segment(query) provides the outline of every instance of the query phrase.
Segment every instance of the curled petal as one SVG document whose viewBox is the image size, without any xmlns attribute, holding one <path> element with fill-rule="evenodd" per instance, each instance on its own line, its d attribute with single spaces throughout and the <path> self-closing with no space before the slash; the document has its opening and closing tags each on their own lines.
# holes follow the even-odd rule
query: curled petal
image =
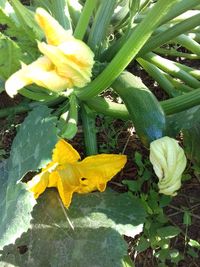
<svg viewBox="0 0 200 267">
<path fill-rule="evenodd" d="M 38 43 L 38 47 L 40 51 L 52 61 L 56 68 L 57 73 L 61 76 L 70 79 L 71 83 L 71 88 L 75 86 L 76 87 L 84 87 L 89 81 L 90 83 L 90 78 L 92 74 L 92 68 L 94 63 L 93 58 L 93 54 L 91 50 L 82 42 L 78 40 L 66 42 L 60 46 L 56 47 L 57 46 L 48 45 L 44 43 Z M 74 45 L 80 48 L 75 50 L 75 55 L 72 46 Z M 82 60 L 82 58 L 86 58 L 86 61 Z M 84 53 L 85 57 L 82 56 Z"/>
<path fill-rule="evenodd" d="M 95 190 L 104 191 L 106 187 L 107 182 L 123 168 L 128 158 L 124 155 L 105 154 L 101 154 L 101 155 L 90 156 L 86 158 L 82 161 L 77 163 L 76 167 L 80 174 L 80 185 L 77 191 L 79 193 L 87 193 Z"/>
<path fill-rule="evenodd" d="M 80 158 L 80 156 L 78 152 L 68 143 L 63 139 L 60 139 L 56 145 L 54 150 L 53 151 L 53 156 L 52 158 L 53 162 L 56 162 L 61 165 L 77 162 Z"/>
<path fill-rule="evenodd" d="M 63 42 L 64 42 L 72 38 L 73 38 L 70 31 L 66 31 L 47 11 L 45 9 L 41 8 L 37 8 L 36 11 L 35 18 L 37 22 L 41 28 L 44 32 L 48 43 L 56 46 Z"/>
<path fill-rule="evenodd" d="M 155 172 L 159 179 L 158 187 L 163 194 L 171 195 L 175 195 L 177 190 L 181 187 L 181 177 L 184 170 L 186 166 L 186 158 L 183 149 L 179 146 L 177 141 L 174 139 L 166 136 L 166 137 L 161 138 L 154 141 L 150 144 L 150 160 L 153 166 Z"/>
<path fill-rule="evenodd" d="M 70 80 L 66 78 L 59 76 L 56 72 L 53 65 L 50 60 L 46 57 L 45 56 L 39 58 L 35 61 L 32 63 L 28 65 L 23 64 L 21 69 L 9 77 L 5 84 L 5 89 L 8 94 L 12 97 L 21 89 L 26 86 L 31 84 L 34 83 L 45 88 L 48 88 L 49 90 L 58 92 L 68 88 L 69 85 L 70 87 Z"/>
<path fill-rule="evenodd" d="M 25 73 L 23 69 L 20 69 L 20 70 L 11 75 L 7 81 L 6 81 L 5 85 L 5 89 L 8 95 L 13 98 L 18 92 L 19 90 L 28 85 L 32 84 L 32 80 L 30 78 L 26 77 Z"/>
<path fill-rule="evenodd" d="M 27 190 L 34 193 L 34 197 L 37 198 L 44 192 L 48 185 L 49 181 L 49 172 L 47 171 L 43 172 L 41 172 L 41 173 L 33 177 L 27 184 Z"/>
</svg>

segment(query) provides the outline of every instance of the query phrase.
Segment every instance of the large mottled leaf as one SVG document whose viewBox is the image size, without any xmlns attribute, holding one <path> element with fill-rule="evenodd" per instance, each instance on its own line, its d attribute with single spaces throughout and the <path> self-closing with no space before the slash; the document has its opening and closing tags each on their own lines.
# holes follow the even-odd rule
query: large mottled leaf
<svg viewBox="0 0 200 267">
<path fill-rule="evenodd" d="M 45 166 L 51 159 L 52 151 L 57 141 L 57 131 L 55 126 L 56 120 L 50 113 L 52 111 L 45 106 L 39 106 L 34 109 L 27 117 L 21 125 L 13 142 L 11 150 L 11 155 L 8 161 L 6 171 L 4 169 L 4 174 L 0 176 L 0 182 L 5 185 L 0 187 L 0 201 L 1 205 L 0 214 L 1 221 L 0 222 L 0 249 L 5 245 L 13 242 L 24 232 L 28 230 L 30 223 L 32 217 L 30 213 L 36 202 L 35 201 L 32 194 L 27 191 L 24 184 L 19 180 L 28 172 L 37 170 Z"/>
<path fill-rule="evenodd" d="M 7 79 L 10 75 L 18 69 L 20 65 L 20 60 L 22 56 L 21 51 L 18 45 L 13 41 L 11 39 L 0 33 L 0 78 L 3 80 Z"/>
<path fill-rule="evenodd" d="M 12 10 L 12 7 L 9 7 L 9 13 L 4 11 L 4 9 L 0 8 L 0 20 L 2 27 L 4 24 L 4 27 L 2 31 L 4 35 L 9 36 L 12 40 L 14 39 L 15 41 L 12 41 L 13 46 L 17 46 L 18 45 L 23 53 L 22 58 L 20 55 L 20 59 L 24 62 L 29 63 L 35 59 L 39 56 L 36 40 L 31 37 L 27 35 L 25 30 L 22 26 L 24 25 L 19 24 L 19 23 L 15 14 L 14 10 Z M 12 58 L 10 54 L 12 51 L 7 51 L 10 53 L 5 53 L 7 60 L 10 56 L 9 60 L 13 59 Z M 16 71 L 19 66 L 19 61 L 18 64 L 14 67 L 16 67 Z"/>
<path fill-rule="evenodd" d="M 133 237 L 141 232 L 145 217 L 145 211 L 140 201 L 126 193 L 120 194 L 112 191 L 108 191 L 103 193 L 93 193 L 85 195 L 75 195 L 72 204 L 68 210 L 64 208 L 57 194 L 54 190 L 48 190 L 40 197 L 38 205 L 34 206 L 32 228 L 12 245 L 7 246 L 2 253 L 1 261 L 5 264 L 11 263 L 16 266 L 35 266 L 39 267 L 46 266 L 56 266 L 60 267 L 64 266 L 71 267 L 86 267 L 90 266 L 101 267 L 109 266 L 122 267 L 124 263 L 123 259 L 127 252 L 127 246 L 122 237 L 123 234 Z"/>
<path fill-rule="evenodd" d="M 196 106 L 194 107 L 189 109 L 169 116 L 167 116 L 167 129 L 168 135 L 175 136 L 182 130 L 185 129 L 190 129 L 197 124 L 200 123 L 200 106 Z"/>
<path fill-rule="evenodd" d="M 43 35 L 43 33 L 36 21 L 34 17 L 34 12 L 33 12 L 26 7 L 18 0 L 12 0 L 11 3 L 12 6 L 15 12 L 17 18 L 20 25 L 24 30 L 31 40 L 32 39 L 42 39 Z"/>
<path fill-rule="evenodd" d="M 200 153 L 199 155 L 200 147 L 200 123 L 194 125 L 192 128 L 183 130 L 184 142 L 185 151 L 188 157 L 199 167 L 200 165 Z"/>
</svg>

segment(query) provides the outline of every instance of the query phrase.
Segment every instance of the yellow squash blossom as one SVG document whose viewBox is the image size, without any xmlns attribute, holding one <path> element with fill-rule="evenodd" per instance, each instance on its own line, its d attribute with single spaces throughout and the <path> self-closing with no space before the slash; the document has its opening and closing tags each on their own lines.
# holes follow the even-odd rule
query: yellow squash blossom
<svg viewBox="0 0 200 267">
<path fill-rule="evenodd" d="M 59 92 L 69 88 L 78 87 L 83 87 L 91 81 L 92 69 L 94 62 L 94 55 L 90 48 L 83 42 L 73 37 L 70 32 L 65 30 L 48 12 L 41 8 L 37 8 L 35 18 L 44 32 L 46 37 L 47 43 L 43 42 L 38 42 L 38 47 L 40 51 L 44 56 L 42 56 L 29 65 L 22 64 L 21 69 L 9 77 L 5 84 L 5 90 L 12 98 L 22 88 L 33 83 L 37 84 L 37 85 L 48 89 L 52 91 Z"/>
<path fill-rule="evenodd" d="M 186 158 L 183 149 L 179 146 L 177 141 L 174 139 L 166 136 L 151 142 L 150 147 L 150 160 L 153 166 L 154 171 L 159 179 L 158 188 L 159 186 L 159 192 L 168 195 L 174 196 L 178 193 L 175 192 L 181 187 L 181 180 L 182 174 L 186 166 Z"/>
<path fill-rule="evenodd" d="M 74 192 L 80 193 L 82 194 L 91 192 L 95 190 L 99 190 L 101 192 L 105 190 L 107 182 L 123 168 L 127 160 L 126 155 L 104 154 L 89 156 L 84 159 L 85 160 L 80 161 L 80 156 L 78 152 L 68 143 L 61 138 L 56 145 L 53 151 L 52 162 L 47 165 L 43 170 L 30 181 L 27 184 L 28 190 L 34 193 L 35 198 L 39 197 L 39 195 L 43 193 L 47 187 L 56 187 L 58 190 L 60 196 L 65 207 L 69 207 Z"/>
</svg>

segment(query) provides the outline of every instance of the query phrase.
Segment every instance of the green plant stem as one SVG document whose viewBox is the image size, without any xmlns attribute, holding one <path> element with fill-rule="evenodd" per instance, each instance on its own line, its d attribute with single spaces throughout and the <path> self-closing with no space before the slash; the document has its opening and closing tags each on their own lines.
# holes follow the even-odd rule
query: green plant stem
<svg viewBox="0 0 200 267">
<path fill-rule="evenodd" d="M 183 95 L 172 98 L 168 100 L 161 101 L 160 103 L 166 115 L 169 115 L 183 111 L 187 109 L 191 108 L 196 105 L 200 105 L 200 88 L 199 88 Z M 124 104 L 118 104 L 104 99 L 100 97 L 96 97 L 87 102 L 87 105 L 91 108 L 99 113 L 116 118 L 119 118 L 125 120 L 130 119 L 130 116 Z"/>
<path fill-rule="evenodd" d="M 98 154 L 97 142 L 96 135 L 96 131 L 95 120 L 96 116 L 87 106 L 83 104 L 81 108 L 81 116 L 83 129 L 84 135 L 85 148 L 86 152 L 87 155 L 91 155 Z"/>
<path fill-rule="evenodd" d="M 197 89 L 183 95 L 163 101 L 161 103 L 162 106 L 167 115 L 170 115 L 187 109 L 192 108 L 192 107 L 200 104 L 200 88 Z"/>
<path fill-rule="evenodd" d="M 74 32 L 74 37 L 82 40 L 84 36 L 88 26 L 90 19 L 90 18 L 95 7 L 97 3 L 97 0 L 87 0 L 85 4 L 80 17 L 77 25 Z"/>
<path fill-rule="evenodd" d="M 192 88 L 182 83 L 181 81 L 171 77 L 169 74 L 165 73 L 162 74 L 173 84 L 175 88 L 182 92 L 186 93 L 191 91 L 195 89 L 193 88 Z"/>
<path fill-rule="evenodd" d="M 65 122 L 64 126 L 62 129 L 60 133 L 60 136 L 69 140 L 70 140 L 76 135 L 78 128 L 77 126 L 78 122 L 78 108 L 79 108 L 76 96 L 73 94 L 71 94 L 69 100 L 69 105 L 70 106 L 66 105 L 66 109 L 62 115 L 60 116 L 60 120 L 66 121 Z"/>
<path fill-rule="evenodd" d="M 195 78 L 199 80 L 200 80 L 200 70 L 194 69 L 192 68 L 177 62 L 174 62 L 175 65 L 182 70 L 186 72 Z"/>
<path fill-rule="evenodd" d="M 200 88 L 183 95 L 167 100 L 161 101 L 160 103 L 165 112 L 166 115 L 170 115 L 187 109 L 192 107 L 196 105 L 200 105 Z M 114 118 L 118 118 L 124 120 L 130 119 L 130 116 L 125 105 L 123 104 L 118 104 L 104 99 L 100 97 L 95 97 L 90 100 L 86 102 L 89 107 L 97 112 Z M 0 118 L 6 117 L 11 114 L 16 114 L 26 112 L 32 109 L 35 105 L 39 104 L 37 102 L 33 102 L 29 104 L 22 104 L 15 107 L 0 109 Z M 49 107 L 54 106 L 60 103 L 65 99 L 59 97 L 57 100 L 46 103 Z"/>
<path fill-rule="evenodd" d="M 27 88 L 22 88 L 24 89 L 20 89 L 19 93 L 29 99 L 36 101 L 48 101 L 55 100 L 58 96 L 55 94 L 50 95 L 46 93 L 46 94 L 37 90 L 37 87 L 36 89 L 32 91 L 31 89 Z"/>
<path fill-rule="evenodd" d="M 120 104 L 109 101 L 101 97 L 97 96 L 93 98 L 86 102 L 87 106 L 98 113 L 113 117 L 114 118 L 125 120 L 129 120 L 130 118 L 130 116 L 125 105 L 124 104 Z"/>
<path fill-rule="evenodd" d="M 175 38 L 174 40 L 182 46 L 186 48 L 192 52 L 193 53 L 199 56 L 200 56 L 200 45 L 194 40 L 186 35 L 182 34 L 181 35 Z M 200 19 L 199 20 L 200 22 Z"/>
<path fill-rule="evenodd" d="M 116 2 L 116 0 L 108 0 L 110 1 L 105 0 L 101 0 L 100 2 L 99 0 L 99 6 L 94 19 L 89 35 L 88 42 L 87 42 L 90 47 L 94 52 L 95 53 L 95 57 L 98 58 L 101 50 L 101 47 L 105 39 L 108 29 L 112 15 L 113 15 Z"/>
<path fill-rule="evenodd" d="M 138 55 L 142 55 L 164 44 L 173 39 L 179 35 L 184 33 L 194 28 L 199 25 L 200 18 L 200 14 L 198 14 L 175 25 L 167 30 L 164 30 L 165 26 L 161 31 L 160 33 L 150 39 L 141 50 Z"/>
<path fill-rule="evenodd" d="M 178 67 L 174 62 L 157 55 L 151 52 L 149 53 L 145 54 L 143 58 L 153 64 L 154 64 L 165 72 L 166 72 L 172 75 L 173 76 L 178 78 L 184 81 L 185 83 L 194 88 L 200 88 L 200 81 L 199 81 L 190 75 L 190 74 L 183 70 Z"/>
<path fill-rule="evenodd" d="M 178 0 L 159 0 L 153 8 L 131 34 L 127 41 L 120 50 L 103 72 L 94 80 L 87 86 L 83 89 L 76 91 L 78 97 L 82 100 L 86 100 L 98 94 L 112 84 L 112 83 L 119 75 L 130 62 L 134 58 L 145 43 L 159 24 L 163 17 L 165 15 L 170 12 L 171 8 L 174 4 L 178 2 Z"/>
<path fill-rule="evenodd" d="M 191 1 L 185 0 L 181 0 L 183 1 L 179 1 L 176 5 L 175 4 L 171 10 L 171 12 L 167 13 L 167 15 L 162 19 L 161 23 L 164 24 L 172 19 L 189 10 L 196 7 L 199 3 L 199 0 L 189 0 Z"/>
<path fill-rule="evenodd" d="M 169 96 L 173 97 L 178 95 L 179 94 L 173 85 L 165 76 L 161 70 L 153 64 L 152 64 L 145 60 L 141 58 L 137 58 L 138 63 L 139 63 L 150 76 L 153 77 L 164 90 Z"/>
<path fill-rule="evenodd" d="M 177 57 L 182 57 L 188 59 L 194 60 L 196 59 L 200 59 L 200 56 L 196 55 L 197 54 L 192 54 L 188 53 L 180 52 L 174 49 L 166 49 L 162 48 L 158 48 L 153 51 L 155 52 L 162 55 L 167 55 Z"/>
</svg>

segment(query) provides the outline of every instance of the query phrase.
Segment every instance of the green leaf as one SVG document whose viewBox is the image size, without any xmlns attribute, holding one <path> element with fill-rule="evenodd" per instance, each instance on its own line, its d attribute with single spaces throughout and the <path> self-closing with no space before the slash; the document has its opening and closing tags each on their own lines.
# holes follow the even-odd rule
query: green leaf
<svg viewBox="0 0 200 267">
<path fill-rule="evenodd" d="M 158 229 L 157 230 L 158 235 L 162 238 L 172 238 L 176 236 L 180 233 L 180 229 L 176 227 L 172 226 L 165 226 L 167 227 L 163 227 Z"/>
<path fill-rule="evenodd" d="M 185 111 L 180 112 L 173 115 L 167 116 L 167 131 L 168 135 L 173 136 L 175 137 L 180 131 L 184 129 L 186 130 L 190 129 L 197 124 L 200 123 L 200 107 L 199 105 Z"/>
<path fill-rule="evenodd" d="M 200 243 L 195 240 L 191 239 L 190 239 L 188 243 L 191 247 L 194 247 L 200 250 Z"/>
<path fill-rule="evenodd" d="M 25 174 L 31 170 L 35 171 L 44 166 L 51 161 L 52 151 L 57 141 L 56 129 L 55 125 L 56 119 L 50 115 L 51 110 L 45 106 L 40 106 L 33 109 L 29 114 L 20 127 L 12 145 L 11 151 L 11 155 L 8 161 L 6 169 L 4 168 L 3 173 L 0 177 L 1 183 L 4 185 L 0 187 L 0 215 L 1 219 L 0 226 L 0 249 L 7 244 L 12 243 L 24 232 L 28 230 L 32 216 L 30 214 L 35 203 L 32 193 L 28 192 L 25 187 L 25 184 L 21 183 L 20 181 Z"/>
<path fill-rule="evenodd" d="M 11 3 L 21 27 L 22 27 L 30 39 L 37 39 L 41 40 L 42 39 L 44 35 L 42 31 L 36 21 L 34 17 L 34 12 L 31 11 L 26 7 L 22 4 L 21 4 L 19 0 L 12 0 Z"/>
<path fill-rule="evenodd" d="M 195 123 L 197 124 L 189 129 L 187 129 L 183 130 L 184 137 L 184 141 L 185 151 L 188 157 L 198 166 L 199 166 L 200 162 L 200 154 L 199 156 L 200 142 L 199 138 L 200 132 L 200 122 L 199 124 Z"/>
<path fill-rule="evenodd" d="M 191 256 L 193 258 L 199 258 L 199 256 L 198 252 L 196 252 L 193 248 L 189 247 L 187 251 L 187 254 Z"/>
<path fill-rule="evenodd" d="M 144 251 L 151 246 L 150 242 L 147 240 L 148 239 L 142 236 L 139 240 L 139 242 L 136 248 L 136 249 L 139 253 Z"/>
<path fill-rule="evenodd" d="M 135 181 L 131 180 L 123 180 L 122 182 L 123 184 L 128 186 L 128 190 L 134 192 L 138 192 L 141 188 L 142 183 L 141 182 L 140 180 L 133 180 Z"/>
<path fill-rule="evenodd" d="M 0 33 L 0 78 L 3 80 L 7 79 L 7 78 L 19 68 L 20 64 L 20 60 L 22 56 L 21 50 L 20 49 L 18 45 L 8 37 Z"/>
<path fill-rule="evenodd" d="M 108 266 L 123 267 L 122 259 L 127 255 L 127 246 L 122 236 L 123 234 L 127 235 L 134 236 L 142 231 L 142 225 L 145 219 L 145 213 L 139 200 L 131 197 L 127 194 L 120 194 L 112 191 L 108 191 L 103 193 L 94 193 L 74 196 L 72 204 L 69 209 L 65 209 L 60 201 L 56 192 L 52 189 L 45 192 L 40 198 L 37 205 L 34 209 L 33 214 L 32 228 L 13 244 L 5 248 L 2 254 L 1 262 L 8 262 L 18 266 L 31 266 L 32 262 L 36 266 L 56 266 L 81 267 L 96 266 L 101 267 Z M 27 252 L 20 254 L 18 249 L 23 246 L 27 247 Z"/>
<path fill-rule="evenodd" d="M 14 44 L 19 45 L 20 49 L 24 52 L 23 57 L 23 61 L 25 61 L 25 63 L 30 63 L 30 60 L 33 60 L 37 58 L 39 54 L 36 41 L 33 37 L 28 36 L 25 30 L 22 26 L 22 25 L 18 23 L 14 11 L 7 14 L 4 10 L 0 8 L 0 17 L 1 25 L 6 25 L 5 29 L 2 32 L 6 35 L 15 40 Z"/>
<path fill-rule="evenodd" d="M 22 124 L 13 142 L 11 152 L 11 156 L 9 162 L 13 171 L 17 173 L 14 179 L 16 181 L 21 178 L 29 171 L 34 171 L 39 169 L 47 165 L 51 161 L 52 151 L 57 141 L 58 141 L 56 125 L 56 118 L 51 115 L 51 109 L 43 105 L 36 107 L 29 114 L 25 120 Z"/>
</svg>

